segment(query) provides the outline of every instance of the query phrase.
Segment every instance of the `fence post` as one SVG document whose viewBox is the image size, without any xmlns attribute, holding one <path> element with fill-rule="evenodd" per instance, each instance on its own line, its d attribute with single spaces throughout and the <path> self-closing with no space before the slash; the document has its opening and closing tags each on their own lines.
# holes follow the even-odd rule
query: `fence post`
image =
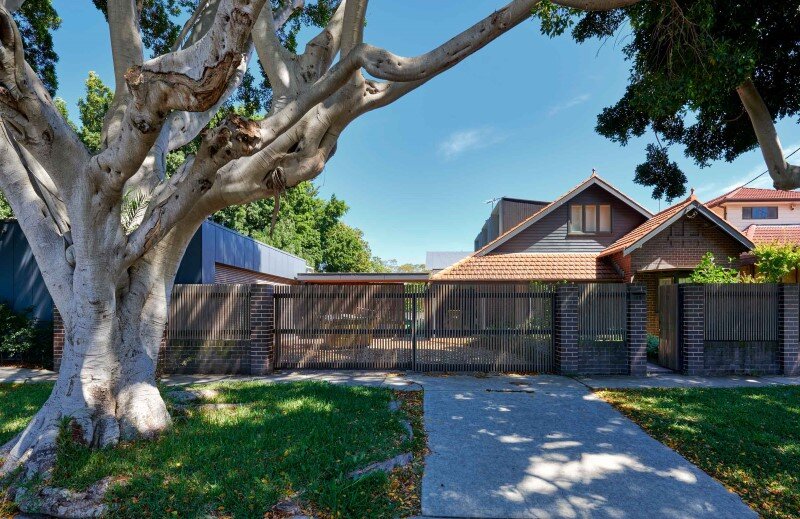
<svg viewBox="0 0 800 519">
<path fill-rule="evenodd" d="M 557 285 L 555 296 L 555 310 L 553 318 L 553 323 L 556 361 L 556 370 L 559 375 L 573 375 L 578 373 L 578 286 L 574 284 Z"/>
<path fill-rule="evenodd" d="M 779 346 L 779 360 L 782 374 L 788 376 L 795 376 L 800 375 L 800 347 L 798 343 L 800 339 L 799 323 L 800 301 L 800 291 L 797 284 L 780 284 L 778 294 L 778 324 Z"/>
<path fill-rule="evenodd" d="M 645 376 L 647 372 L 647 334 L 646 330 L 647 320 L 647 293 L 645 285 L 637 284 L 627 285 L 627 299 L 626 332 L 629 372 L 633 376 Z"/>
<path fill-rule="evenodd" d="M 53 307 L 53 370 L 57 373 L 59 371 L 62 358 L 65 339 L 65 332 L 63 319 L 58 310 L 54 305 Z"/>
<path fill-rule="evenodd" d="M 682 350 L 682 371 L 688 375 L 702 375 L 704 371 L 705 308 L 705 286 L 697 284 L 681 284 L 679 288 L 680 313 L 679 318 L 682 324 L 681 336 Z"/>
<path fill-rule="evenodd" d="M 412 300 L 412 322 L 411 326 L 412 340 L 412 371 L 417 371 L 417 293 L 413 292 L 411 293 Z"/>
<path fill-rule="evenodd" d="M 270 373 L 275 369 L 273 361 L 274 351 L 275 310 L 274 287 L 268 284 L 252 284 L 250 288 L 250 371 L 251 375 L 262 375 Z"/>
</svg>

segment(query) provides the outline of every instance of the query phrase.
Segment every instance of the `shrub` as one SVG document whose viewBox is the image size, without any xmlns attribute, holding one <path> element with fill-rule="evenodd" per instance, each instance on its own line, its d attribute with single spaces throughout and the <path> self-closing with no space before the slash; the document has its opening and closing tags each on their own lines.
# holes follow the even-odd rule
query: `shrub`
<svg viewBox="0 0 800 519">
<path fill-rule="evenodd" d="M 647 339 L 647 359 L 657 359 L 658 355 L 658 350 L 660 341 L 659 336 L 650 334 L 648 334 Z"/>
<path fill-rule="evenodd" d="M 2 333 L 0 337 L 0 360 L 48 368 L 52 367 L 52 323 L 47 321 L 41 321 L 31 318 L 31 308 L 21 313 L 16 312 L 7 304 L 0 302 L 0 329 Z"/>
<path fill-rule="evenodd" d="M 711 252 L 706 252 L 696 268 L 690 275 L 690 282 L 695 283 L 709 284 L 716 283 L 740 283 L 742 280 L 737 269 L 724 267 L 716 264 L 714 256 Z"/>
<path fill-rule="evenodd" d="M 756 265 L 758 269 L 759 278 L 763 278 L 764 281 L 774 283 L 780 282 L 783 278 L 792 272 L 800 263 L 800 251 L 792 244 L 762 244 L 757 246 L 753 251 L 756 258 Z"/>
</svg>

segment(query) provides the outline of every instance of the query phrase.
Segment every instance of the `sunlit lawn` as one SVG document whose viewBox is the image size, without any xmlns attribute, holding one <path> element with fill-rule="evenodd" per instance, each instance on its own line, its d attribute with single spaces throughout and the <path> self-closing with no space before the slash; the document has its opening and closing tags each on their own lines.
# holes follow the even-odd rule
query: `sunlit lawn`
<svg viewBox="0 0 800 519">
<path fill-rule="evenodd" d="M 714 389 L 666 389 L 603 391 L 599 394 L 648 431 L 652 436 L 673 448 L 737 493 L 764 518 L 800 518 L 800 387 L 771 387 L 766 388 Z"/>
<path fill-rule="evenodd" d="M 208 402 L 246 404 L 232 408 L 190 411 L 186 416 L 176 416 L 173 431 L 154 442 L 138 442 L 107 450 L 90 451 L 63 438 L 52 485 L 81 489 L 107 476 L 115 476 L 122 482 L 107 495 L 112 517 L 262 517 L 282 498 L 295 495 L 305 510 L 319 517 L 389 517 L 413 515 L 419 511 L 418 487 L 425 441 L 421 418 L 421 397 L 420 393 L 397 394 L 403 403 L 401 412 L 391 412 L 388 406 L 393 394 L 389 389 L 339 386 L 313 382 L 269 385 L 248 382 L 214 386 L 220 394 Z M 24 425 L 23 416 L 30 416 L 45 397 L 49 387 L 30 385 L 0 388 L 20 402 L 18 412 L 0 412 L 0 431 L 8 430 L 7 437 Z M 380 473 L 353 480 L 346 475 L 352 471 L 410 450 L 416 453 L 414 465 L 394 472 L 389 476 Z M 409 441 L 400 420 L 410 416 L 415 432 L 414 442 Z M 7 427 L 5 421 L 11 420 L 15 425 Z"/>
</svg>

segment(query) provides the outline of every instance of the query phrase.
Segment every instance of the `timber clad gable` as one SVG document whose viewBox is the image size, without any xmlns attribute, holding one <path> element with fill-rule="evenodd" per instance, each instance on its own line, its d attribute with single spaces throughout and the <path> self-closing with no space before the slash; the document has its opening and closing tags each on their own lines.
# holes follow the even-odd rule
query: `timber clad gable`
<svg viewBox="0 0 800 519">
<path fill-rule="evenodd" d="M 523 253 L 598 253 L 646 220 L 644 216 L 618 197 L 598 185 L 593 185 L 571 197 L 562 201 L 561 205 L 535 223 L 492 250 L 490 254 Z M 578 235 L 569 233 L 570 209 L 571 205 L 597 205 L 611 205 L 611 233 L 584 234 Z"/>
</svg>

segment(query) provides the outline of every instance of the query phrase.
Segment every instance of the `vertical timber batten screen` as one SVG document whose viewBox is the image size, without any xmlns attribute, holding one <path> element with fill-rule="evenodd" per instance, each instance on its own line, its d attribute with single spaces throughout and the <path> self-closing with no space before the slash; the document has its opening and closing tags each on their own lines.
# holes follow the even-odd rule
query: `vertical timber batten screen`
<svg viewBox="0 0 800 519">
<path fill-rule="evenodd" d="M 778 285 L 772 284 L 705 284 L 705 340 L 719 342 L 769 342 L 778 340 Z"/>
<path fill-rule="evenodd" d="M 551 288 L 531 285 L 482 285 L 435 284 L 428 286 L 404 285 L 302 285 L 276 288 L 276 368 L 389 369 L 412 369 L 424 371 L 552 371 L 554 367 L 552 332 L 553 315 L 553 292 Z"/>
<path fill-rule="evenodd" d="M 165 373 L 249 373 L 250 313 L 250 285 L 174 285 L 169 312 L 166 336 Z"/>
<path fill-rule="evenodd" d="M 779 286 L 774 284 L 726 284 L 726 285 L 705 285 L 703 362 L 702 367 L 705 374 L 744 374 L 757 373 L 762 374 L 779 373 L 781 369 L 778 325 L 779 319 Z"/>
<path fill-rule="evenodd" d="M 628 374 L 627 328 L 627 297 L 628 284 L 619 284 L 588 283 L 579 285 L 578 302 L 578 371 L 585 374 Z"/>
</svg>

